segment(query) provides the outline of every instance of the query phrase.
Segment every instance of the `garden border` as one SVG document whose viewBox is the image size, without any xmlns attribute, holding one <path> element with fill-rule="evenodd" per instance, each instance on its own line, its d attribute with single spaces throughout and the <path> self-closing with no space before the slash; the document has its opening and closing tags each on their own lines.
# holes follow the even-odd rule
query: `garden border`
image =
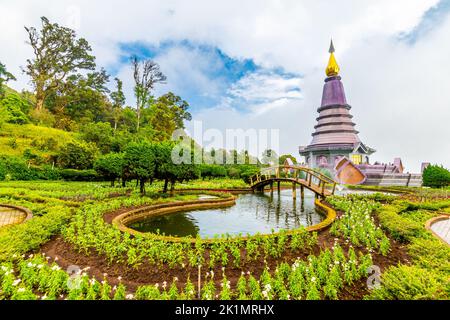
<svg viewBox="0 0 450 320">
<path fill-rule="evenodd" d="M 425 226 L 425 228 L 431 232 L 432 234 L 446 245 L 449 247 L 450 247 L 450 243 L 449 243 L 445 240 L 433 230 L 432 230 L 431 226 L 436 222 L 443 220 L 445 220 L 450 219 L 450 214 L 442 214 L 442 215 L 435 217 L 432 218 L 426 221 Z"/>
<path fill-rule="evenodd" d="M 145 233 L 126 227 L 131 222 L 136 221 L 148 216 L 156 216 L 173 213 L 199 209 L 218 208 L 235 205 L 235 198 L 232 194 L 230 197 L 218 199 L 197 200 L 177 202 L 172 202 L 161 204 L 145 206 L 140 208 L 125 212 L 115 217 L 112 221 L 112 225 L 116 227 L 121 231 L 135 236 L 137 235 L 159 239 L 164 241 L 179 242 L 188 242 L 195 243 L 198 239 L 186 237 L 176 237 L 172 236 L 158 235 L 151 233 Z M 326 219 L 315 225 L 304 228 L 310 232 L 317 231 L 321 231 L 329 226 L 333 223 L 337 216 L 336 212 L 332 207 L 325 204 L 319 199 L 315 199 L 316 208 L 326 214 Z M 244 236 L 240 237 L 222 238 L 216 239 L 212 238 L 202 239 L 202 241 L 212 243 L 212 242 L 225 241 L 236 239 L 248 240 L 251 236 Z M 287 230 L 285 234 L 290 235 L 297 232 L 298 228 L 291 230 Z M 275 236 L 279 233 L 273 233 L 271 234 L 264 234 L 259 236 Z"/>
</svg>

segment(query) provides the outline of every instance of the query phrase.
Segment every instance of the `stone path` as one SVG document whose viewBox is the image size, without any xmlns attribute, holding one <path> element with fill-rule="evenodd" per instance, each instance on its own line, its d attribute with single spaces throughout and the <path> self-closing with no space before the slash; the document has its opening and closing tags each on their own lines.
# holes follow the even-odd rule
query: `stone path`
<svg viewBox="0 0 450 320">
<path fill-rule="evenodd" d="M 450 218 L 448 218 L 448 219 L 436 221 L 431 225 L 431 229 L 445 241 L 449 244 L 450 244 Z"/>
<path fill-rule="evenodd" d="M 25 212 L 17 210 L 17 209 L 10 208 L 8 207 L 0 206 L 0 227 L 7 226 L 5 225 L 17 224 L 22 222 L 25 220 L 27 216 Z"/>
</svg>

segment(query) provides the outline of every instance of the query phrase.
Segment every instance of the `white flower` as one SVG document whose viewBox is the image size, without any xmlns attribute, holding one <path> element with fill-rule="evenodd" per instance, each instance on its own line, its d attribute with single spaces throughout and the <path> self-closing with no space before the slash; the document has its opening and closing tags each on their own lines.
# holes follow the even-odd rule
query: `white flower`
<svg viewBox="0 0 450 320">
<path fill-rule="evenodd" d="M 12 283 L 13 286 L 17 286 L 21 281 L 21 279 L 17 279 L 13 281 L 15 282 Z"/>
<path fill-rule="evenodd" d="M 126 297 L 127 300 L 131 300 L 135 297 L 134 296 L 133 294 L 130 294 L 126 295 Z"/>
<path fill-rule="evenodd" d="M 117 279 L 119 280 L 117 281 L 121 281 L 122 279 L 122 277 L 120 275 Z"/>
<path fill-rule="evenodd" d="M 25 288 L 22 287 L 18 289 L 17 292 L 25 292 Z"/>
<path fill-rule="evenodd" d="M 61 269 L 59 266 L 55 265 L 53 266 L 52 266 L 51 270 L 56 271 Z"/>
<path fill-rule="evenodd" d="M 45 295 L 41 297 L 41 300 L 43 300 L 47 299 L 47 295 Z"/>
</svg>

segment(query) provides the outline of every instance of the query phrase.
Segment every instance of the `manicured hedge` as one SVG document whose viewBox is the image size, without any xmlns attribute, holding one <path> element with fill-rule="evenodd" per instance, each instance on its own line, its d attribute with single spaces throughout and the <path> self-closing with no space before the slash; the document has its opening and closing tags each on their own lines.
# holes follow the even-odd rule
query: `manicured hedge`
<svg viewBox="0 0 450 320">
<path fill-rule="evenodd" d="M 424 170 L 423 175 L 423 185 L 425 186 L 437 188 L 442 187 L 450 186 L 450 171 L 443 167 L 443 166 L 434 165 L 430 165 Z"/>
<path fill-rule="evenodd" d="M 67 181 L 100 181 L 101 177 L 99 176 L 95 170 L 85 170 L 67 169 L 63 169 L 59 171 L 59 173 L 61 178 Z"/>
</svg>

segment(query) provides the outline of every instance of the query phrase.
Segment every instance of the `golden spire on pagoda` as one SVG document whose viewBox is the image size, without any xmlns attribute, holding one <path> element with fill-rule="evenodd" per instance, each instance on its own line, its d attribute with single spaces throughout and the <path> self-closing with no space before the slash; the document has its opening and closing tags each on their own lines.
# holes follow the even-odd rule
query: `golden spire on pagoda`
<svg viewBox="0 0 450 320">
<path fill-rule="evenodd" d="M 339 73 L 340 68 L 339 67 L 334 56 L 335 49 L 334 48 L 333 42 L 331 39 L 330 47 L 329 51 L 330 55 L 328 63 L 326 70 L 326 75 L 329 77 L 333 76 L 337 76 Z"/>
</svg>

